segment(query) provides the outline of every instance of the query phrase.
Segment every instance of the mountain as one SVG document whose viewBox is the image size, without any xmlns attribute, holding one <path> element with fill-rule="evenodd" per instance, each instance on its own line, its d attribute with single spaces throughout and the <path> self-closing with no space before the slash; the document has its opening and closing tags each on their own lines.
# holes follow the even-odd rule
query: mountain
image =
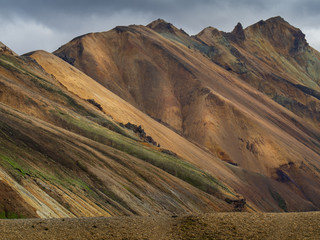
<svg viewBox="0 0 320 240">
<path fill-rule="evenodd" d="M 281 18 L 277 17 L 252 25 L 244 30 L 240 22 L 230 34 L 208 27 L 195 36 L 191 36 L 160 18 L 146 26 L 139 25 L 119 26 L 107 32 L 87 34 L 74 39 L 53 53 L 38 51 L 18 56 L 2 43 L 0 55 L 0 167 L 1 191 L 11 195 L 0 195 L 0 212 L 5 218 L 16 217 L 74 217 L 97 216 L 178 214 L 226 211 L 310 211 L 320 209 L 320 173 L 319 84 L 320 54 L 308 45 L 302 32 Z"/>
<path fill-rule="evenodd" d="M 75 96 L 61 84 L 56 77 L 48 73 L 34 60 L 27 56 L 17 56 L 10 54 L 0 54 L 0 74 L 1 78 L 0 105 L 0 163 L 1 167 L 0 176 L 1 181 L 0 210 L 1 218 L 34 217 L 82 217 L 123 215 L 178 214 L 223 210 L 230 211 L 234 208 L 234 204 L 227 203 L 225 199 L 238 201 L 233 190 L 220 182 L 210 174 L 192 164 L 185 162 L 183 158 L 166 149 L 152 145 L 143 129 L 139 133 L 135 133 L 111 118 L 95 100 Z M 98 91 L 94 93 L 96 101 L 99 93 L 109 95 L 103 102 L 112 101 L 111 107 L 119 109 L 116 113 L 128 115 L 128 119 L 141 118 L 154 123 L 155 129 L 160 128 L 159 133 L 163 128 L 163 134 L 170 136 L 171 130 L 165 128 L 107 90 L 103 88 L 102 93 Z M 87 87 L 98 85 L 95 81 L 53 55 L 43 52 L 36 53 L 61 65 L 60 72 L 70 84 L 74 84 L 73 80 L 83 80 Z M 181 143 L 176 147 L 190 149 L 184 153 L 193 153 L 206 158 L 208 154 L 174 133 L 173 139 Z"/>
<path fill-rule="evenodd" d="M 220 32 L 217 33 L 209 28 L 204 30 L 195 37 L 203 41 L 215 50 L 212 53 L 208 54 L 213 61 L 219 64 L 229 71 L 231 71 L 243 80 L 278 103 L 304 119 L 318 127 L 319 117 L 318 104 L 319 96 L 319 84 L 320 56 L 318 52 L 310 47 L 306 41 L 304 34 L 298 29 L 290 25 L 280 17 L 276 17 L 265 21 L 261 21 L 243 30 L 239 24 L 231 34 Z M 242 38 L 236 37 L 237 34 L 242 34 Z M 234 39 L 241 39 L 239 42 Z"/>
<path fill-rule="evenodd" d="M 76 38 L 53 53 L 91 77 L 99 83 L 153 118 L 162 123 L 209 152 L 227 164 L 227 168 L 232 169 L 235 175 L 251 187 L 246 187 L 229 179 L 224 179 L 231 187 L 264 210 L 273 210 L 267 203 L 262 203 L 267 196 L 271 199 L 276 198 L 265 181 L 270 181 L 291 190 L 290 194 L 277 191 L 286 203 L 291 198 L 303 199 L 318 209 L 319 187 L 319 110 L 319 53 L 308 45 L 302 32 L 279 17 L 275 17 L 255 24 L 245 29 L 239 23 L 231 33 L 225 33 L 211 27 L 205 29 L 195 36 L 189 36 L 171 24 L 160 19 L 145 26 L 116 27 L 110 31 L 101 33 L 92 33 Z M 260 181 L 262 186 L 256 189 L 263 197 L 258 199 L 247 191 L 253 188 Z M 200 166 L 201 160 L 190 160 Z"/>
</svg>

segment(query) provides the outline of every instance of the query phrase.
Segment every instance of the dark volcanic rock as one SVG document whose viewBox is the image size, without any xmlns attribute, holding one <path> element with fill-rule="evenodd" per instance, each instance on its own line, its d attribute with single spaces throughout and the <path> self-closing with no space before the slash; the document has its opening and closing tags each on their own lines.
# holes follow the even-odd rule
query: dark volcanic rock
<svg viewBox="0 0 320 240">
<path fill-rule="evenodd" d="M 145 141 L 155 146 L 157 146 L 157 142 L 155 142 L 151 136 L 146 136 L 146 137 Z"/>
<path fill-rule="evenodd" d="M 59 54 L 58 57 L 59 57 L 65 61 L 72 65 L 74 65 L 75 59 L 64 54 Z"/>
<path fill-rule="evenodd" d="M 151 136 L 147 136 L 144 130 L 141 126 L 141 125 L 138 126 L 129 122 L 123 126 L 126 127 L 126 128 L 131 130 L 135 133 L 137 133 L 142 140 L 151 144 L 155 146 L 157 146 L 158 145 L 156 141 L 155 142 Z"/>
<path fill-rule="evenodd" d="M 302 52 L 308 47 L 308 44 L 305 38 L 305 34 L 300 30 L 297 31 L 293 33 L 294 39 L 293 45 L 291 49 L 290 50 L 290 54 L 293 55 L 293 56 Z"/>
<path fill-rule="evenodd" d="M 124 125 L 127 128 L 131 130 L 135 133 L 138 133 L 141 139 L 142 137 L 143 139 L 146 138 L 146 134 L 144 130 L 141 126 L 141 125 L 138 126 L 129 122 L 128 123 Z"/>
<path fill-rule="evenodd" d="M 239 43 L 245 40 L 245 33 L 243 27 L 241 23 L 238 23 L 230 34 L 227 35 L 230 40 L 234 42 Z"/>
<path fill-rule="evenodd" d="M 103 110 L 102 106 L 93 99 L 87 99 L 88 102 L 96 107 L 101 111 L 103 111 Z"/>
<path fill-rule="evenodd" d="M 234 207 L 234 211 L 240 212 L 244 210 L 243 209 L 245 208 L 246 203 L 246 199 L 237 199 L 237 200 L 226 198 L 225 201 L 229 204 L 233 205 Z"/>
<path fill-rule="evenodd" d="M 281 169 L 277 169 L 276 173 L 278 177 L 277 180 L 278 181 L 285 183 L 286 182 L 291 182 L 291 180 L 289 176 L 283 171 Z"/>
</svg>

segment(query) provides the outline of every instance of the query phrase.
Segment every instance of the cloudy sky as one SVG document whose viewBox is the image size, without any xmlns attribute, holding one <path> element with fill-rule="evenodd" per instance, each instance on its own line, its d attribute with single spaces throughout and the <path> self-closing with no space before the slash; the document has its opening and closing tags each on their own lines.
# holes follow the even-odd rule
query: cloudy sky
<svg viewBox="0 0 320 240">
<path fill-rule="evenodd" d="M 20 54 L 39 49 L 53 51 L 76 36 L 90 32 L 107 31 L 118 25 L 141 24 L 146 24 L 158 18 L 162 18 L 178 27 L 183 29 L 190 34 L 195 34 L 201 31 L 204 27 L 212 26 L 224 31 L 231 31 L 238 21 L 245 27 L 262 19 L 264 20 L 276 16 L 281 16 L 291 24 L 301 29 L 306 35 L 307 41 L 312 46 L 320 51 L 320 0 L 314 0 L 112 0 L 0 0 L 0 40 L 15 51 Z"/>
</svg>

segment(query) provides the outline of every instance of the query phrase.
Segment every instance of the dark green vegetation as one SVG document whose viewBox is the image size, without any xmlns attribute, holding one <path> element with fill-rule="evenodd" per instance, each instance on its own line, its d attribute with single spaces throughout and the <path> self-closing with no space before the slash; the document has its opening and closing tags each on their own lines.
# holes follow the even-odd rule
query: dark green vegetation
<svg viewBox="0 0 320 240">
<path fill-rule="evenodd" d="M 271 195 L 278 204 L 279 207 L 285 212 L 287 212 L 287 206 L 285 201 L 278 192 L 270 190 Z"/>
<path fill-rule="evenodd" d="M 4 211 L 2 212 L 0 212 L 0 219 L 20 219 L 25 217 L 18 214 L 12 212 L 8 212 Z"/>
<path fill-rule="evenodd" d="M 133 139 L 127 138 L 124 136 L 103 126 L 98 125 L 93 122 L 83 118 L 84 119 L 74 118 L 67 114 L 59 111 L 56 115 L 60 120 L 64 122 L 69 130 L 93 140 L 126 153 L 132 156 L 145 161 L 169 173 L 170 174 L 183 180 L 203 191 L 216 196 L 223 195 L 219 188 L 231 192 L 231 191 L 215 178 L 196 167 L 176 157 L 170 156 L 161 152 L 160 150 L 155 150 L 149 147 L 144 146 L 138 141 Z M 117 131 L 122 133 L 126 130 L 122 131 Z"/>
</svg>

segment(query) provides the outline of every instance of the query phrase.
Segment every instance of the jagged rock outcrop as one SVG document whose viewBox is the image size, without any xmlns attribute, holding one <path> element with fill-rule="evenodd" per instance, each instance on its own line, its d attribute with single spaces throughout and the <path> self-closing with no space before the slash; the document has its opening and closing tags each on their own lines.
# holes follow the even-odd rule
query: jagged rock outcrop
<svg viewBox="0 0 320 240">
<path fill-rule="evenodd" d="M 231 33 L 227 33 L 226 36 L 228 39 L 234 42 L 239 44 L 243 41 L 245 40 L 245 33 L 243 27 L 241 23 L 238 23 L 235 27 Z"/>
<path fill-rule="evenodd" d="M 155 141 L 154 140 L 151 136 L 147 136 L 144 129 L 141 126 L 141 125 L 138 126 L 129 122 L 123 126 L 126 127 L 126 128 L 131 130 L 135 133 L 137 133 L 142 140 L 155 146 L 158 146 L 157 142 Z"/>
<path fill-rule="evenodd" d="M 18 55 L 15 53 L 9 48 L 1 42 L 0 43 L 0 53 L 8 54 L 16 56 Z"/>
<path fill-rule="evenodd" d="M 246 206 L 246 199 L 235 199 L 237 200 L 226 198 L 225 201 L 229 204 L 233 205 L 235 213 L 236 212 L 240 212 L 244 211 L 244 210 Z"/>
<path fill-rule="evenodd" d="M 97 103 L 94 99 L 87 99 L 87 101 L 96 107 L 101 111 L 103 112 L 103 108 L 102 108 L 101 104 Z"/>
</svg>

